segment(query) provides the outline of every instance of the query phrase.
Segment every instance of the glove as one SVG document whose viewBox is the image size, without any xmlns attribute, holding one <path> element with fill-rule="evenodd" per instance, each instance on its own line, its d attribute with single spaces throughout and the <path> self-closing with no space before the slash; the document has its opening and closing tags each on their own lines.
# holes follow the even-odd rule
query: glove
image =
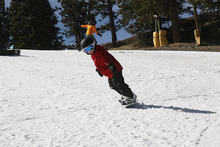
<svg viewBox="0 0 220 147">
<path fill-rule="evenodd" d="M 99 33 L 96 35 L 99 35 L 101 37 L 103 36 Z"/>
<path fill-rule="evenodd" d="M 98 72 L 98 73 L 102 78 L 103 76 L 103 74 L 97 69 L 96 68 L 96 72 Z"/>
<path fill-rule="evenodd" d="M 114 63 L 110 62 L 108 65 L 108 66 L 113 74 L 115 74 L 117 72 L 117 68 L 115 67 Z"/>
</svg>

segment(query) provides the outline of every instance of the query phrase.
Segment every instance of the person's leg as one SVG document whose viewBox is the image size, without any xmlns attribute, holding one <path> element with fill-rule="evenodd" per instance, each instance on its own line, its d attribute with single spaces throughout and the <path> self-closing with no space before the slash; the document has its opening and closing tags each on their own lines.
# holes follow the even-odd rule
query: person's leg
<svg viewBox="0 0 220 147">
<path fill-rule="evenodd" d="M 122 74 L 122 71 L 120 71 L 117 73 L 110 79 L 108 80 L 110 81 L 109 84 L 112 89 L 114 89 L 120 94 L 124 96 L 126 96 L 132 98 L 133 98 L 133 93 L 129 87 L 124 81 L 124 78 Z"/>
<path fill-rule="evenodd" d="M 113 85 L 112 78 L 110 79 L 108 79 L 109 86 L 110 88 L 115 90 L 116 91 L 120 94 L 121 94 L 119 90 L 118 88 L 117 90 L 117 87 Z"/>
</svg>

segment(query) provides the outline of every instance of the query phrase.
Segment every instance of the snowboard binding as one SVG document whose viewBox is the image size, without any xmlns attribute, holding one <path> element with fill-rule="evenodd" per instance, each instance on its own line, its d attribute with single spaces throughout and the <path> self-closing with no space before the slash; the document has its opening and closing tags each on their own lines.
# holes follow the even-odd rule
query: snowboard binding
<svg viewBox="0 0 220 147">
<path fill-rule="evenodd" d="M 137 96 L 134 94 L 133 93 L 133 98 L 126 96 L 122 96 L 120 100 L 119 101 L 123 107 L 127 108 L 128 107 L 136 104 L 136 102 Z"/>
</svg>

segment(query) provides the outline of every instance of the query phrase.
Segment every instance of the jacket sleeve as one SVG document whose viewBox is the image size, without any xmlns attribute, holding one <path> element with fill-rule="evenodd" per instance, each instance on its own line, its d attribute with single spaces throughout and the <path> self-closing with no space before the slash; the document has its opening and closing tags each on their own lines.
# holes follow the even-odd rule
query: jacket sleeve
<svg viewBox="0 0 220 147">
<path fill-rule="evenodd" d="M 93 29 L 93 31 L 97 34 L 98 34 L 98 30 L 97 32 L 96 27 L 94 24 Z"/>
<path fill-rule="evenodd" d="M 84 28 L 88 27 L 88 25 L 81 25 L 82 28 Z"/>
</svg>

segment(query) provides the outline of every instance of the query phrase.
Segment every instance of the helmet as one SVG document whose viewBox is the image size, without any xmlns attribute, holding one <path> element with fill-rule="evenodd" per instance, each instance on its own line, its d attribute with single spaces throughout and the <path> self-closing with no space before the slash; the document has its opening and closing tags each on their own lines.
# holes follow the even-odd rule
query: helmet
<svg viewBox="0 0 220 147">
<path fill-rule="evenodd" d="M 95 20 L 94 21 L 90 21 L 89 20 L 88 25 L 96 25 L 97 21 Z"/>
<path fill-rule="evenodd" d="M 85 48 L 92 44 L 94 44 L 95 41 L 96 43 L 95 39 L 94 39 L 91 37 L 88 37 L 84 38 L 81 42 L 80 47 L 81 45 L 81 49 Z"/>
<path fill-rule="evenodd" d="M 94 38 L 90 37 L 87 37 L 82 40 L 80 46 L 82 51 L 83 49 L 84 51 L 84 52 L 88 50 L 84 50 L 87 48 L 91 46 L 92 48 L 91 49 L 95 48 L 93 49 L 95 49 L 96 44 L 96 40 Z"/>
<path fill-rule="evenodd" d="M 93 25 L 93 23 L 94 22 L 90 21 L 89 20 L 88 25 Z"/>
</svg>

